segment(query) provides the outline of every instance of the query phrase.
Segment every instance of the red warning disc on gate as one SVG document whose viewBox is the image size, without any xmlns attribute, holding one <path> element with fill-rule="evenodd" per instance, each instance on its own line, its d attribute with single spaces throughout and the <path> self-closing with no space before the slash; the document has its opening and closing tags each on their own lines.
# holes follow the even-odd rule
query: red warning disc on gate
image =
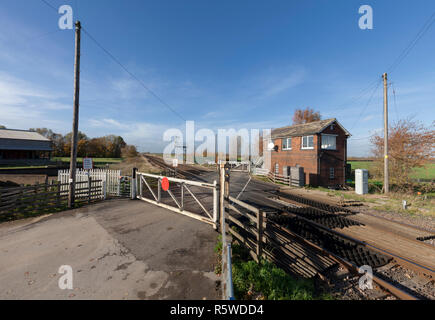
<svg viewBox="0 0 435 320">
<path fill-rule="evenodd" d="M 169 189 L 169 180 L 165 177 L 164 177 L 161 182 L 162 189 L 165 191 L 168 191 Z"/>
</svg>

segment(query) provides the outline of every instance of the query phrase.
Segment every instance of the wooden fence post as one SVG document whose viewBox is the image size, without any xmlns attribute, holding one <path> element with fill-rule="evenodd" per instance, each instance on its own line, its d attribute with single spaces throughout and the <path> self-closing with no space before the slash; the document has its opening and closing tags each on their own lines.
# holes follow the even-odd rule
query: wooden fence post
<svg viewBox="0 0 435 320">
<path fill-rule="evenodd" d="M 60 203 L 61 187 L 61 183 L 59 180 L 57 183 L 57 198 L 56 203 L 57 201 L 57 206 L 60 207 Z"/>
</svg>

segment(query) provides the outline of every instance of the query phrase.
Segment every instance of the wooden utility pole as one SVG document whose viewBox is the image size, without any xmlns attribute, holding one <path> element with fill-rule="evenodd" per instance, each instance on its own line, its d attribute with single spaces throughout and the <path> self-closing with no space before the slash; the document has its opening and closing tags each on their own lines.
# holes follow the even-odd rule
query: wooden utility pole
<svg viewBox="0 0 435 320">
<path fill-rule="evenodd" d="M 68 204 L 68 208 L 73 208 L 75 200 L 75 192 L 76 172 L 77 154 L 78 134 L 79 112 L 79 102 L 80 80 L 80 52 L 81 30 L 81 26 L 80 21 L 77 21 L 75 25 L 75 58 L 74 73 L 75 71 L 74 80 L 74 98 L 73 102 L 74 106 L 73 119 L 73 126 L 71 146 L 70 167 L 69 187 Z"/>
<path fill-rule="evenodd" d="M 384 87 L 384 189 L 384 193 L 389 193 L 389 173 L 388 152 L 388 88 L 387 73 L 383 73 Z"/>
</svg>

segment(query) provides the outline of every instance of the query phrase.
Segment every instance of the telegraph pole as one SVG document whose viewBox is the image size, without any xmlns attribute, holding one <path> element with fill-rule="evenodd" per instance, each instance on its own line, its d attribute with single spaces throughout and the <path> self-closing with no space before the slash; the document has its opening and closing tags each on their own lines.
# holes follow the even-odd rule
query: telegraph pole
<svg viewBox="0 0 435 320">
<path fill-rule="evenodd" d="M 69 209 L 74 207 L 75 197 L 76 168 L 77 158 L 78 129 L 79 117 L 79 102 L 80 80 L 80 52 L 81 30 L 81 26 L 80 21 L 77 21 L 75 25 L 75 46 L 74 85 L 74 97 L 73 102 L 74 106 L 73 119 L 73 125 L 71 146 L 70 167 L 69 186 L 68 205 Z"/>
<path fill-rule="evenodd" d="M 387 73 L 383 73 L 384 87 L 384 193 L 389 193 L 389 173 L 388 152 L 388 88 Z"/>
</svg>

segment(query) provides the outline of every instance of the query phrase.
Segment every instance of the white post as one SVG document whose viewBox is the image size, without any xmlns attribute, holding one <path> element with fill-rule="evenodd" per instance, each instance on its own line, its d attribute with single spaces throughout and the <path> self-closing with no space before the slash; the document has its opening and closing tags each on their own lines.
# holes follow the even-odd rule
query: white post
<svg viewBox="0 0 435 320">
<path fill-rule="evenodd" d="M 120 172 L 118 172 L 118 180 L 117 178 L 118 182 L 117 191 L 117 196 L 120 196 L 120 189 L 121 179 Z"/>
<path fill-rule="evenodd" d="M 103 194 L 103 198 L 105 201 L 107 197 L 106 188 L 106 181 L 103 180 L 102 183 Z"/>
</svg>

